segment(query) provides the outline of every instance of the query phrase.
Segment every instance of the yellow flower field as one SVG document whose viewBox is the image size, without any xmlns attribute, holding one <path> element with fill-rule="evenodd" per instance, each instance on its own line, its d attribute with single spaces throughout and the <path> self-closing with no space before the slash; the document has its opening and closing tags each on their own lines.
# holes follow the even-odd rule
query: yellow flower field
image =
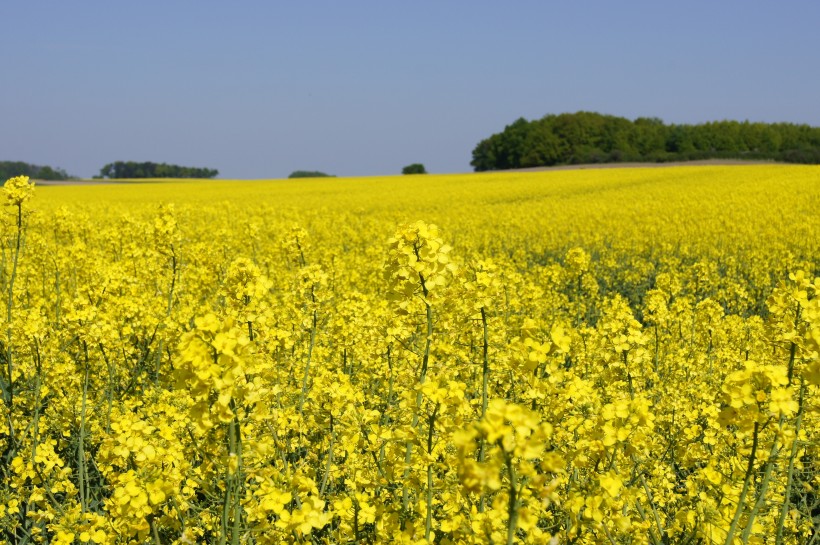
<svg viewBox="0 0 820 545">
<path fill-rule="evenodd" d="M 820 170 L 815 166 L 758 165 L 264 181 L 169 181 L 69 187 L 33 187 L 25 177 L 6 181 L 3 198 L 0 336 L 0 542 L 72 544 L 308 543 L 505 544 L 820 544 Z"/>
</svg>

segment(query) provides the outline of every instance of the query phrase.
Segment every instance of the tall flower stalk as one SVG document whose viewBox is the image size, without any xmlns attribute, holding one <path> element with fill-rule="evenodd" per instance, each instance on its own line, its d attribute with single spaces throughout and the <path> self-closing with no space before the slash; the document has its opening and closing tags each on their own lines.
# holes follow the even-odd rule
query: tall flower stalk
<svg viewBox="0 0 820 545">
<path fill-rule="evenodd" d="M 19 176 L 8 179 L 2 188 L 6 198 L 5 205 L 11 207 L 15 214 L 15 228 L 12 249 L 12 269 L 7 285 L 7 307 L 6 320 L 7 324 L 5 353 L 6 363 L 5 375 L 2 382 L 3 399 L 7 408 L 8 420 L 9 454 L 13 454 L 17 440 L 13 420 L 13 411 L 15 391 L 14 374 L 13 328 L 12 324 L 14 301 L 14 286 L 17 274 L 19 261 L 24 239 L 24 225 L 23 204 L 33 196 L 34 184 L 27 176 Z"/>
</svg>

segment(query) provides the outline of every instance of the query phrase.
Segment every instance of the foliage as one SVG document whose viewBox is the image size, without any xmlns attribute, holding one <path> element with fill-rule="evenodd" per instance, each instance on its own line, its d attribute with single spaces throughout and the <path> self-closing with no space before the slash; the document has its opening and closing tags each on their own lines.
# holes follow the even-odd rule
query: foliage
<svg viewBox="0 0 820 545">
<path fill-rule="evenodd" d="M 818 540 L 820 425 L 820 243 L 816 167 L 782 166 L 645 169 L 349 179 L 340 193 L 338 181 L 204 182 L 195 193 L 184 183 L 35 188 L 25 176 L 6 181 L 0 223 L 0 284 L 6 309 L 0 315 L 0 539 L 3 543 L 188 544 L 192 543 L 647 544 L 812 543 Z"/>
<path fill-rule="evenodd" d="M 336 176 L 319 171 L 312 171 L 298 170 L 291 173 L 287 178 L 309 178 L 332 177 Z"/>
<path fill-rule="evenodd" d="M 496 170 L 572 164 L 634 161 L 653 162 L 696 160 L 716 158 L 763 159 L 800 163 L 820 163 L 820 128 L 786 123 L 762 123 L 722 121 L 691 125 L 676 124 L 666 125 L 658 118 L 639 118 L 633 121 L 619 117 L 590 112 L 579 112 L 545 116 L 541 119 L 530 121 L 520 118 L 503 130 L 483 140 L 475 147 L 471 163 L 476 171 Z"/>
<path fill-rule="evenodd" d="M 0 180 L 4 180 L 12 177 L 21 175 L 42 180 L 67 180 L 71 178 L 63 169 L 57 168 L 56 169 L 49 166 L 39 166 L 17 161 L 0 161 Z"/>
<path fill-rule="evenodd" d="M 423 164 L 419 163 L 413 163 L 402 168 L 402 175 L 423 174 L 428 174 Z"/>
<path fill-rule="evenodd" d="M 147 178 L 196 178 L 207 179 L 217 177 L 218 171 L 214 169 L 191 167 L 185 167 L 163 163 L 123 161 L 118 161 L 105 165 L 100 171 L 100 178 L 130 179 Z"/>
</svg>

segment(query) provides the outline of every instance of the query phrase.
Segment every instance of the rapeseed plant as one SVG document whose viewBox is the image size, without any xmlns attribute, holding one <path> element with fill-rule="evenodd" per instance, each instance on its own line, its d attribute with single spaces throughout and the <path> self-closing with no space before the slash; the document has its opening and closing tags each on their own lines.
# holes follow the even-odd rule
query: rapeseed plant
<svg viewBox="0 0 820 545">
<path fill-rule="evenodd" d="M 447 175 L 406 182 L 393 179 L 336 179 L 304 186 L 292 181 L 177 183 L 37 188 L 25 177 L 11 178 L 4 186 L 7 213 L 0 224 L 0 282 L 6 301 L 0 350 L 0 543 L 187 544 L 191 543 L 624 544 L 819 544 L 820 412 L 816 399 L 820 382 L 820 222 L 815 167 L 773 166 Z"/>
</svg>

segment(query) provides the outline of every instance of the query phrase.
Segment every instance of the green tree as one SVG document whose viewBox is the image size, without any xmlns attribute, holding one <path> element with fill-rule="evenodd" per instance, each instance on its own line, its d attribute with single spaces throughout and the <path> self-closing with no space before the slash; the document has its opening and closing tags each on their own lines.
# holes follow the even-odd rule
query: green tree
<svg viewBox="0 0 820 545">
<path fill-rule="evenodd" d="M 404 167 L 402 170 L 402 174 L 406 175 L 415 174 L 428 174 L 423 164 L 419 163 L 414 163 Z"/>
<path fill-rule="evenodd" d="M 107 164 L 100 169 L 100 176 L 106 178 L 121 178 L 125 179 L 146 178 L 213 178 L 218 175 L 218 170 L 205 168 L 191 167 L 187 167 L 163 163 L 144 162 L 122 161 L 115 161 L 117 162 Z"/>
<path fill-rule="evenodd" d="M 314 171 L 298 170 L 292 172 L 287 178 L 306 178 L 329 177 L 334 177 L 336 176 L 319 171 Z"/>
<path fill-rule="evenodd" d="M 551 114 L 535 121 L 519 118 L 499 132 L 480 141 L 473 151 L 471 164 L 476 171 L 496 170 L 567 164 L 630 161 L 662 161 L 719 158 L 738 158 L 771 159 L 790 162 L 820 163 L 820 127 L 787 123 L 764 124 L 725 120 L 692 125 L 679 124 L 666 125 L 658 118 L 642 117 L 632 121 L 621 117 L 581 111 L 575 113 Z"/>
<path fill-rule="evenodd" d="M 18 161 L 0 161 L 0 183 L 9 178 L 23 175 L 31 178 L 45 180 L 66 180 L 71 178 L 63 169 L 46 166 L 35 165 Z"/>
</svg>

